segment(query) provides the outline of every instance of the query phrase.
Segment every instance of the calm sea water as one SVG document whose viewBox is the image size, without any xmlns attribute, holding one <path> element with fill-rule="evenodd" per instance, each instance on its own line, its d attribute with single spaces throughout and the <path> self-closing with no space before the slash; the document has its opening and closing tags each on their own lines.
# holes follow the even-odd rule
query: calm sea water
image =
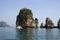
<svg viewBox="0 0 60 40">
<path fill-rule="evenodd" d="M 16 27 L 0 27 L 0 40 L 60 40 L 60 29 L 55 28 L 51 29 L 39 28 L 25 28 L 18 30 L 20 29 L 16 29 Z"/>
</svg>

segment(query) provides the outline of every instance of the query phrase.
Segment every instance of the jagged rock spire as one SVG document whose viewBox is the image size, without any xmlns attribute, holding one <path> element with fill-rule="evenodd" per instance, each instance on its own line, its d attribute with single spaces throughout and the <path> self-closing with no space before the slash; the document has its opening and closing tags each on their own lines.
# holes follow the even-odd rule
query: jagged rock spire
<svg viewBox="0 0 60 40">
<path fill-rule="evenodd" d="M 45 27 L 53 27 L 54 25 L 52 21 L 48 16 L 46 19 L 46 23 Z"/>
</svg>

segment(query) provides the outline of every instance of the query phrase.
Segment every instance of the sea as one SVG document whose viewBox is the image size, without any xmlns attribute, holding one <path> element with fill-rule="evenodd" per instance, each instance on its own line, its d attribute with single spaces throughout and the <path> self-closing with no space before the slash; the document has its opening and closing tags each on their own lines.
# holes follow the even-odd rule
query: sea
<svg viewBox="0 0 60 40">
<path fill-rule="evenodd" d="M 44 28 L 26 28 L 18 29 L 15 27 L 0 27 L 0 40 L 60 40 L 60 29 L 56 28 L 46 28 L 48 29 Z"/>
</svg>

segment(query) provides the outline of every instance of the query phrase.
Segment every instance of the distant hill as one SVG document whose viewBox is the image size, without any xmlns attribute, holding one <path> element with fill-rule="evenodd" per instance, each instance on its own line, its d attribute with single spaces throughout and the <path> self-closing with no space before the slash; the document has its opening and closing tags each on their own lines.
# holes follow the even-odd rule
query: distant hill
<svg viewBox="0 0 60 40">
<path fill-rule="evenodd" d="M 0 27 L 9 27 L 9 26 L 6 22 L 2 21 L 0 21 Z"/>
</svg>

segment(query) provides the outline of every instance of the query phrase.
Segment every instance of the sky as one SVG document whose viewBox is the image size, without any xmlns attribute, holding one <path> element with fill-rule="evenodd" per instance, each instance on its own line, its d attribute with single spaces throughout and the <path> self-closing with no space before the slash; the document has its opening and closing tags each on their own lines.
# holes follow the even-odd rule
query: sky
<svg viewBox="0 0 60 40">
<path fill-rule="evenodd" d="M 16 21 L 16 17 L 19 13 L 19 10 L 23 8 L 27 8 L 31 9 L 33 14 L 33 18 L 38 18 L 39 24 L 40 25 L 42 23 L 46 24 L 45 23 L 46 17 L 48 17 L 53 21 L 54 25 L 57 25 L 57 23 L 60 18 L 60 0 L 0 0 L 0 21 L 4 21 L 8 23 L 10 25 L 14 26 Z"/>
</svg>

